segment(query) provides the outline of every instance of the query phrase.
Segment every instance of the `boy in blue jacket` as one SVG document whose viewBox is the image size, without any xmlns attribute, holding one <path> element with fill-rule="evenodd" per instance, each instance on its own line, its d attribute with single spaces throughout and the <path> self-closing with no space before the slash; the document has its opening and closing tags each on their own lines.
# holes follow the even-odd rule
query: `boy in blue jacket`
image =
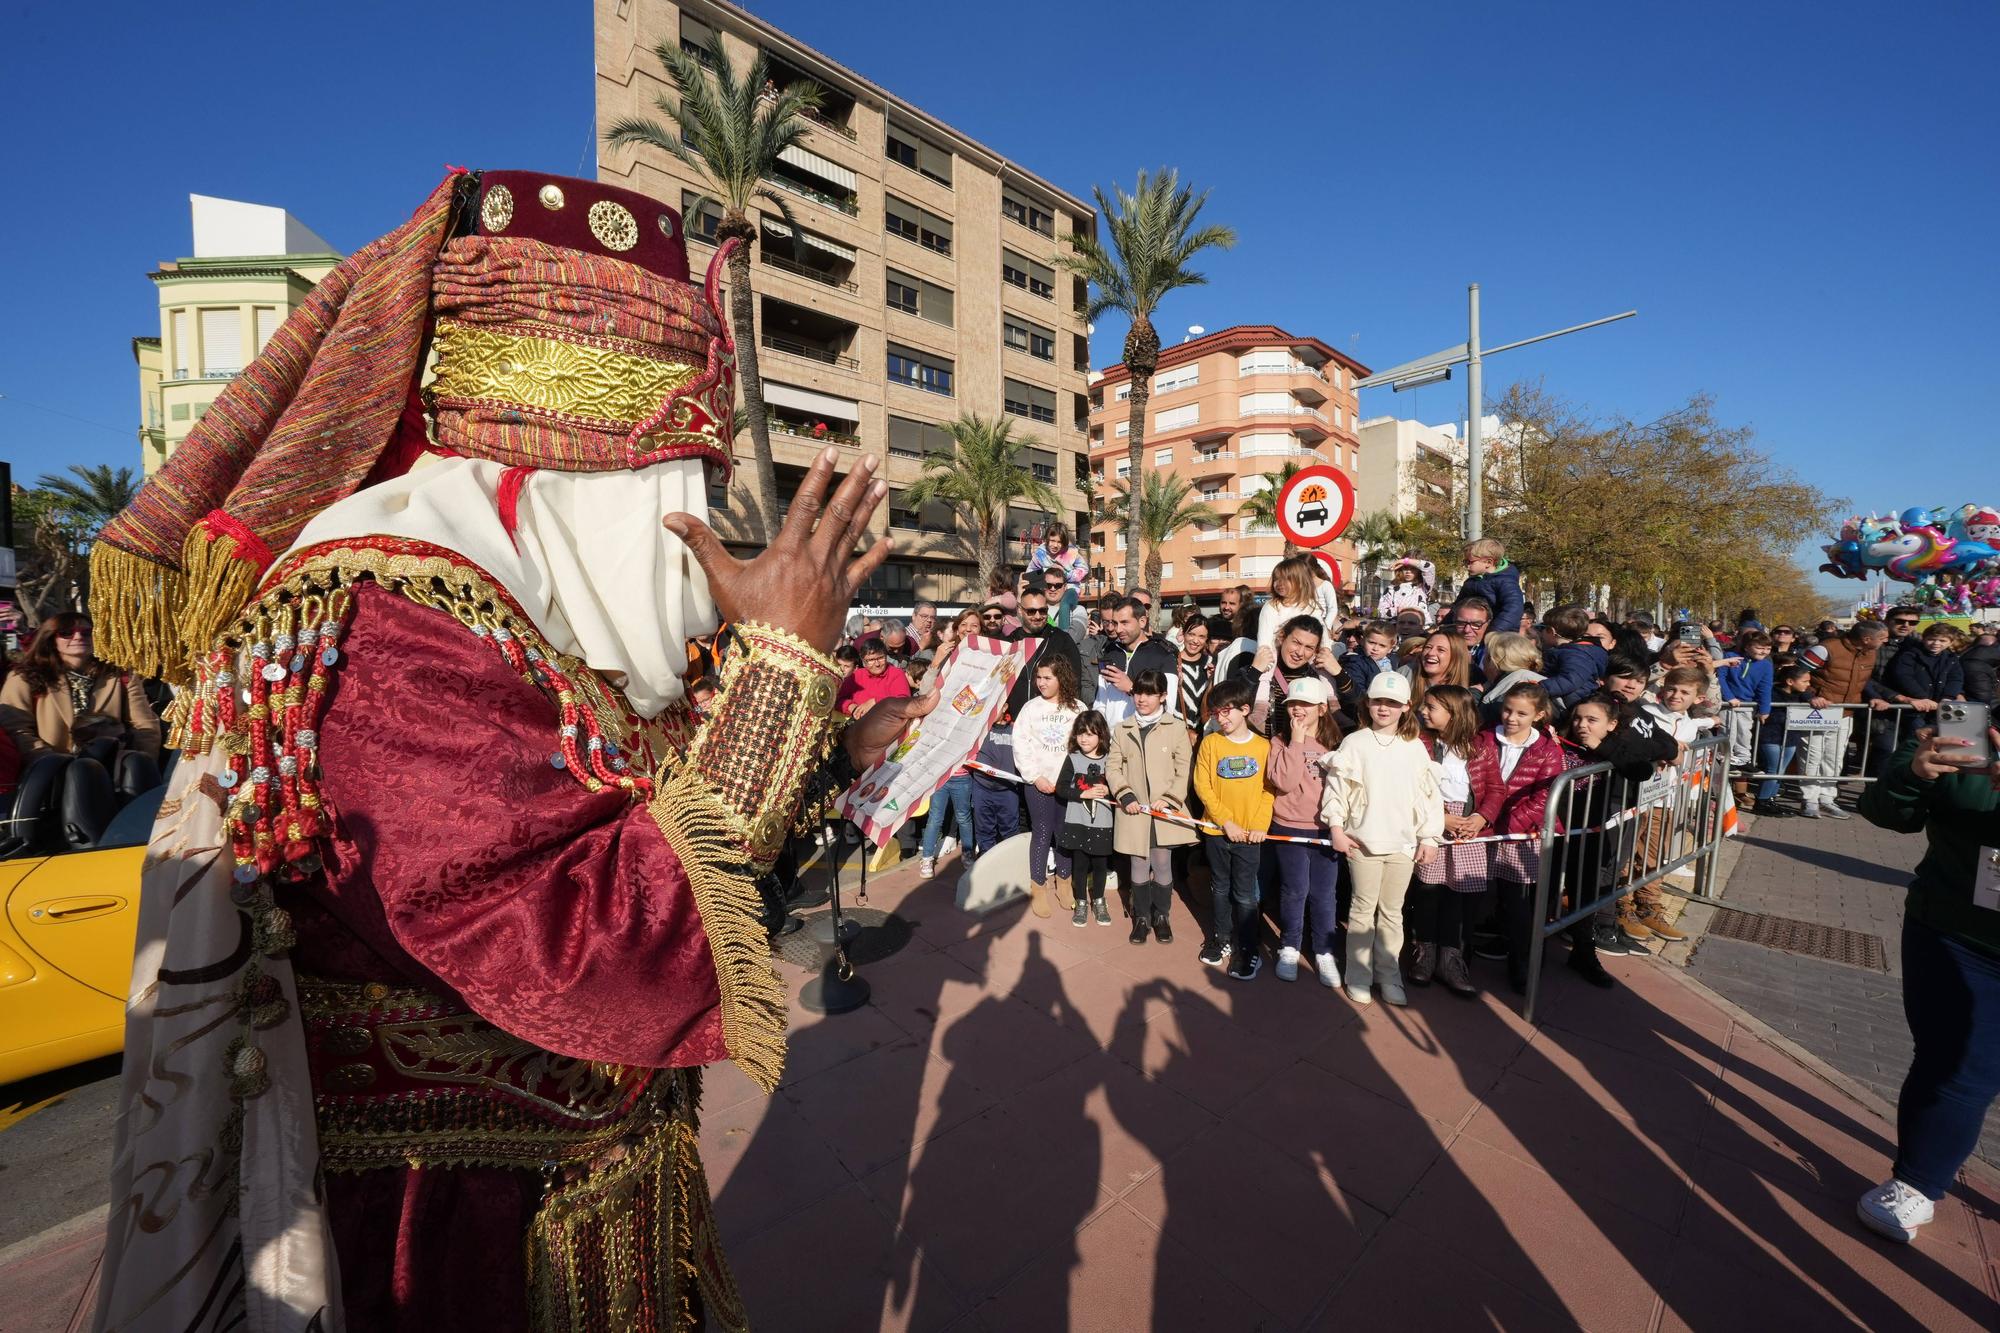
<svg viewBox="0 0 2000 1333">
<path fill-rule="evenodd" d="M 1559 716 L 1567 717 L 1569 710 L 1600 687 L 1610 655 L 1601 645 L 1587 637 L 1591 616 L 1584 606 L 1573 604 L 1557 608 L 1545 622 L 1558 641 L 1548 654 L 1548 674 L 1542 684 L 1556 705 Z"/>
<path fill-rule="evenodd" d="M 1739 656 L 1728 658 L 1718 667 L 1718 682 L 1726 714 L 1731 767 L 1747 770 L 1753 768 L 1756 760 L 1758 729 L 1771 713 L 1774 673 L 1771 661 L 1772 640 L 1766 632 L 1758 629 L 1737 634 L 1736 645 Z"/>
<path fill-rule="evenodd" d="M 1459 600 L 1472 595 L 1482 598 L 1495 609 L 1490 629 L 1496 632 L 1520 633 L 1525 603 L 1520 581 L 1520 570 L 1507 561 L 1503 544 L 1495 538 L 1483 538 L 1467 544 L 1463 551 L 1468 574 L 1458 592 Z"/>
</svg>

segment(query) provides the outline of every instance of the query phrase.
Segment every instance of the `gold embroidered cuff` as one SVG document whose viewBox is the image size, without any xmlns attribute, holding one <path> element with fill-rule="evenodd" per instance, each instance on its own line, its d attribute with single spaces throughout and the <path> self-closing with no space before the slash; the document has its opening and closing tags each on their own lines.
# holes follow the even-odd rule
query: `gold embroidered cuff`
<svg viewBox="0 0 2000 1333">
<path fill-rule="evenodd" d="M 786 1010 L 783 989 L 771 966 L 755 879 L 781 849 L 807 781 L 825 757 L 838 672 L 832 660 L 788 632 L 747 623 L 736 628 L 744 649 L 726 663 L 714 712 L 698 733 L 684 763 L 670 776 L 665 770 L 649 811 L 683 865 L 709 943 L 718 985 L 722 1034 L 731 1058 L 767 1091 L 775 1087 L 782 1069 Z"/>
<path fill-rule="evenodd" d="M 780 852 L 810 775 L 826 756 L 832 711 L 840 673 L 834 661 L 791 633 L 752 622 L 735 627 L 743 649 L 726 662 L 715 712 L 696 737 L 687 765 L 712 791 L 746 855 L 760 865 L 768 865 Z"/>
</svg>

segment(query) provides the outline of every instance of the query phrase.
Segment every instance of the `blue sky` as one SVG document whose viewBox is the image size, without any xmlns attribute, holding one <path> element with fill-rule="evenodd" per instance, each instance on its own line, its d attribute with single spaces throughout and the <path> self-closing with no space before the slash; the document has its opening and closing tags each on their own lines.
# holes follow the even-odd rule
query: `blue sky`
<svg viewBox="0 0 2000 1333">
<path fill-rule="evenodd" d="M 1167 163 L 1213 191 L 1206 215 L 1238 229 L 1240 247 L 1207 263 L 1212 285 L 1171 297 L 1160 330 L 1266 321 L 1320 337 L 1379 369 L 1462 339 L 1466 282 L 1481 282 L 1489 345 L 1636 306 L 1641 317 L 1489 362 L 1489 393 L 1522 376 L 1605 413 L 1648 419 L 1703 391 L 1780 463 L 1862 508 L 2000 500 L 1989 387 L 2000 348 L 2000 271 L 1992 253 L 2000 191 L 1990 62 L 2000 45 L 2000 8 L 1987 3 L 1863 4 L 1341 3 L 1244 9 L 1179 3 L 892 7 L 777 1 L 752 6 L 767 19 L 1074 193 Z M 450 163 L 589 173 L 593 103 L 589 5 L 490 0 L 482 5 L 211 3 L 180 13 L 116 0 L 92 6 L 16 7 L 0 59 L 10 203 L 0 217 L 8 264 L 0 286 L 0 451 L 23 481 L 74 462 L 136 464 L 137 395 L 128 338 L 158 329 L 150 268 L 188 251 L 190 191 L 282 205 L 345 250 L 403 219 Z M 1457 382 L 1401 395 L 1372 391 L 1362 408 L 1441 421 L 1463 414 Z M 1121 329 L 1105 323 L 1095 339 L 1098 364 L 1117 359 Z M 1220 28 L 1231 13 L 1256 14 L 1256 27 Z"/>
</svg>

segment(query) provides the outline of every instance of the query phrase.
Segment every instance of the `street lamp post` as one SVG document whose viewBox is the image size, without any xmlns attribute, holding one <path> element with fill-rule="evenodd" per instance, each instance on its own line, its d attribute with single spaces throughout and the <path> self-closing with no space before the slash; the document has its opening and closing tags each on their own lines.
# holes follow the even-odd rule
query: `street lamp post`
<svg viewBox="0 0 2000 1333">
<path fill-rule="evenodd" d="M 1487 349 L 1482 348 L 1479 284 L 1473 283 L 1468 286 L 1468 341 L 1356 381 L 1356 390 L 1388 384 L 1396 393 L 1449 379 L 1453 365 L 1467 366 L 1468 425 L 1467 430 L 1468 496 L 1466 514 L 1466 540 L 1476 540 L 1483 535 L 1483 476 L 1484 472 L 1483 411 L 1483 361 L 1485 357 L 1635 316 L 1639 312 L 1631 310 Z"/>
</svg>

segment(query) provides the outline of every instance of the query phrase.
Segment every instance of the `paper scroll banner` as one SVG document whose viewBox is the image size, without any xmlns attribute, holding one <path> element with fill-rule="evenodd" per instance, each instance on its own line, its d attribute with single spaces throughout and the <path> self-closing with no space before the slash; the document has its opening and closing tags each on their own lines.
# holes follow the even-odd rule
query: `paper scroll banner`
<svg viewBox="0 0 2000 1333">
<path fill-rule="evenodd" d="M 944 668 L 938 687 L 940 702 L 928 716 L 910 722 L 880 763 L 864 773 L 838 801 L 838 813 L 855 823 L 869 841 L 879 848 L 965 763 L 974 757 L 1039 641 L 1030 639 L 1014 642 L 974 635 L 965 640 Z"/>
</svg>

